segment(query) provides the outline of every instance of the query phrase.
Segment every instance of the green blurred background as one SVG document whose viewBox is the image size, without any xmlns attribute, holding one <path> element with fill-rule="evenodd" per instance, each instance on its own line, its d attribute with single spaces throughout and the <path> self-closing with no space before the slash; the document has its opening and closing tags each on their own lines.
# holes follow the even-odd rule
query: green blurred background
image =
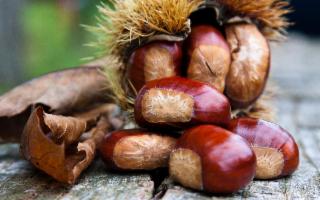
<svg viewBox="0 0 320 200">
<path fill-rule="evenodd" d="M 85 62 L 84 58 L 94 55 L 94 49 L 83 45 L 92 41 L 94 36 L 84 29 L 80 24 L 91 25 L 96 24 L 97 7 L 102 0 L 27 0 L 0 0 L 0 43 L 1 47 L 0 54 L 0 95 L 12 87 L 34 77 L 53 71 L 80 65 Z M 108 3 L 107 0 L 101 2 Z"/>
</svg>

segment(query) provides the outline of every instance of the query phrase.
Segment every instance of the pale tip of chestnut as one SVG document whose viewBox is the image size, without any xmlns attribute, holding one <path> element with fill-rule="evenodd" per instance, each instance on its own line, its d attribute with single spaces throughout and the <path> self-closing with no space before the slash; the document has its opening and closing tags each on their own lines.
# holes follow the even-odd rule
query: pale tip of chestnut
<svg viewBox="0 0 320 200">
<path fill-rule="evenodd" d="M 180 42 L 158 41 L 154 41 L 134 50 L 132 54 L 131 54 L 127 63 L 126 71 L 126 75 L 129 79 L 132 85 L 136 91 L 140 90 L 146 82 L 162 78 L 176 76 L 180 74 L 180 70 L 182 59 L 182 51 Z"/>
<path fill-rule="evenodd" d="M 212 86 L 216 88 L 219 92 L 223 92 L 225 88 L 225 80 L 229 71 L 230 66 L 231 62 L 231 54 L 229 46 L 226 40 L 221 32 L 215 27 L 211 25 L 205 24 L 193 26 L 190 34 L 186 42 L 187 46 L 188 64 L 187 77 L 191 79 L 196 80 L 207 83 Z"/>
<path fill-rule="evenodd" d="M 194 102 L 193 97 L 183 92 L 171 90 L 170 89 L 152 88 L 145 94 L 142 100 L 142 114 L 145 119 L 149 122 L 153 123 L 168 122 L 187 122 L 191 120 L 193 112 Z"/>
<path fill-rule="evenodd" d="M 226 37 L 232 53 L 231 56 L 232 60 L 226 81 L 225 95 L 228 97 L 233 108 L 246 108 L 255 102 L 262 94 L 266 85 L 270 69 L 270 48 L 267 40 L 255 24 L 235 23 L 226 26 Z"/>
<path fill-rule="evenodd" d="M 169 172 L 172 178 L 183 185 L 190 188 L 198 190 L 203 190 L 202 179 L 202 171 L 201 160 L 198 154 L 192 151 L 192 150 L 180 148 L 173 151 L 170 155 L 169 168 Z M 188 174 L 188 176 L 185 175 Z"/>
<path fill-rule="evenodd" d="M 188 78 L 199 81 L 207 83 L 212 86 L 216 88 L 219 92 L 223 92 L 225 88 L 225 81 L 227 74 L 229 70 L 230 62 L 230 53 L 223 48 L 217 46 L 211 45 L 202 45 L 195 49 L 192 55 L 188 69 Z"/>
<path fill-rule="evenodd" d="M 171 52 L 167 49 L 160 46 L 159 47 L 155 46 L 155 47 L 148 49 L 150 50 L 146 52 L 144 63 L 145 61 L 145 72 L 144 70 L 145 81 L 149 81 L 161 78 L 170 77 L 176 75 L 176 67 Z"/>
<path fill-rule="evenodd" d="M 168 155 L 175 145 L 176 140 L 172 138 L 168 137 L 164 137 L 155 135 L 142 135 L 140 136 L 130 136 L 121 140 L 115 147 L 113 157 L 114 161 L 117 166 L 121 166 L 121 168 L 126 169 L 154 169 L 160 167 L 166 167 L 168 160 Z M 154 144 L 159 144 L 155 146 Z"/>
<path fill-rule="evenodd" d="M 135 168 L 139 168 L 140 165 L 141 167 L 144 160 L 144 155 L 141 153 L 145 152 L 145 149 L 149 149 L 147 143 L 143 142 L 144 138 L 147 139 L 152 139 L 150 138 L 145 138 L 145 136 L 132 136 L 121 140 L 115 145 L 113 155 L 113 159 L 116 165 L 119 166 L 124 169 L 129 169 L 133 167 L 131 166 L 138 166 Z M 147 159 L 144 164 L 146 168 L 150 168 L 151 166 L 150 167 Z M 152 153 L 152 150 L 151 152 L 148 153 Z"/>
<path fill-rule="evenodd" d="M 169 156 L 171 152 L 176 146 L 176 138 L 160 134 L 138 129 L 132 129 L 130 130 L 119 130 L 105 136 L 99 147 L 99 151 L 102 159 L 106 164 L 107 168 L 125 170 L 151 170 L 162 167 L 168 167 Z"/>
<path fill-rule="evenodd" d="M 282 172 L 284 165 L 284 158 L 282 153 L 277 150 L 272 148 L 260 147 L 253 147 L 253 150 L 256 156 L 257 160 L 257 166 L 256 171 L 255 178 L 260 179 L 272 179 L 272 178 L 280 176 Z"/>
</svg>

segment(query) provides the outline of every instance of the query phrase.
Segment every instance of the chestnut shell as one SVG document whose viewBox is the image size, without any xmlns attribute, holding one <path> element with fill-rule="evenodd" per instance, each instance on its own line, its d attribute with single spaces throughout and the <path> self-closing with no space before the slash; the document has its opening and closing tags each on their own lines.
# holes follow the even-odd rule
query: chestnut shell
<svg viewBox="0 0 320 200">
<path fill-rule="evenodd" d="M 189 149 L 197 153 L 201 157 L 203 187 L 204 191 L 216 193 L 233 193 L 244 187 L 251 182 L 254 177 L 256 166 L 256 158 L 254 152 L 246 141 L 239 136 L 219 127 L 211 125 L 201 125 L 185 131 L 181 138 L 178 140 L 176 148 Z"/>
<path fill-rule="evenodd" d="M 179 129 L 189 127 L 194 125 L 203 124 L 209 124 L 226 125 L 230 121 L 231 117 L 231 107 L 226 97 L 221 93 L 214 88 L 204 83 L 180 77 L 169 77 L 171 78 L 166 78 L 152 81 L 148 82 L 139 92 L 135 101 L 135 106 L 134 113 L 136 122 L 139 126 L 149 128 L 170 128 Z M 170 90 L 184 93 L 192 97 L 194 102 L 192 114 L 190 121 L 186 122 L 167 122 L 151 123 L 145 119 L 142 113 L 142 103 L 144 95 L 150 90 L 155 88 L 157 89 Z M 169 105 L 171 110 L 176 108 L 173 105 Z"/>
<path fill-rule="evenodd" d="M 147 81 L 163 78 L 180 75 L 181 74 L 182 54 L 182 45 L 180 42 L 160 41 L 154 41 L 138 48 L 134 50 L 129 59 L 127 65 L 128 66 L 126 72 L 127 76 L 137 91 L 139 91 Z M 146 75 L 150 75 L 152 77 L 146 77 Z"/>
<path fill-rule="evenodd" d="M 231 121 L 228 126 L 228 130 L 239 135 L 247 140 L 252 146 L 272 148 L 282 152 L 284 159 L 284 166 L 281 173 L 277 178 L 289 175 L 293 173 L 298 167 L 299 163 L 299 150 L 297 145 L 294 139 L 289 132 L 284 129 L 278 125 L 270 122 L 259 119 L 251 118 L 239 118 Z"/>
</svg>

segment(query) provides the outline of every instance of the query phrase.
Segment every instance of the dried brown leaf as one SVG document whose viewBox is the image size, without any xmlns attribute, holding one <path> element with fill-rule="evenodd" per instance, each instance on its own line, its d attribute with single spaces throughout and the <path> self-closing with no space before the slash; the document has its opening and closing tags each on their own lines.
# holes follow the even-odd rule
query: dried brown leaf
<svg viewBox="0 0 320 200">
<path fill-rule="evenodd" d="M 69 184 L 73 184 L 77 179 L 83 170 L 85 170 L 90 164 L 94 158 L 97 144 L 99 144 L 103 136 L 108 130 L 110 126 L 106 118 L 102 117 L 96 128 L 93 129 L 89 137 L 85 140 L 78 143 L 80 136 L 86 131 L 86 123 L 84 120 L 76 118 L 53 115 L 45 113 L 42 107 L 37 107 L 32 113 L 27 123 L 22 135 L 21 146 L 21 151 L 25 158 L 31 162 L 36 167 L 61 182 Z"/>
<path fill-rule="evenodd" d="M 105 117 L 102 117 L 98 123 L 96 128 L 94 128 L 91 132 L 91 137 L 88 139 L 78 144 L 77 148 L 78 152 L 85 152 L 85 158 L 76 165 L 73 167 L 72 172 L 71 172 L 74 178 L 75 179 L 71 182 L 68 183 L 74 183 L 79 176 L 80 176 L 81 172 L 89 166 L 93 160 L 96 154 L 96 150 L 101 141 L 102 141 L 103 137 L 110 128 L 108 121 Z"/>
<path fill-rule="evenodd" d="M 77 112 L 83 112 L 110 101 L 107 97 L 108 91 L 106 87 L 106 78 L 101 72 L 101 67 L 80 67 L 52 73 L 48 74 L 25 83 L 17 87 L 0 97 L 0 142 L 17 142 L 17 139 L 20 138 L 23 128 L 31 112 L 31 109 L 37 105 L 43 105 L 49 113 L 71 115 Z"/>
<path fill-rule="evenodd" d="M 107 119 L 112 127 L 112 129 L 117 130 L 123 128 L 126 122 L 126 117 L 124 114 L 117 105 L 113 104 L 103 104 L 101 105 L 88 111 L 83 112 L 74 114 L 73 117 L 84 120 L 87 122 L 87 130 L 88 130 L 97 125 L 97 122 L 101 116 L 108 117 Z M 87 133 L 86 133 L 82 135 L 81 136 L 81 140 L 87 139 L 91 137 L 91 135 Z"/>
<path fill-rule="evenodd" d="M 49 136 L 55 143 L 59 144 L 63 141 L 67 146 L 73 143 L 74 142 L 85 132 L 87 125 L 86 121 L 72 117 L 67 117 L 56 115 L 51 114 L 43 113 L 43 120 L 45 127 L 49 129 L 50 130 L 49 135 Z"/>
</svg>

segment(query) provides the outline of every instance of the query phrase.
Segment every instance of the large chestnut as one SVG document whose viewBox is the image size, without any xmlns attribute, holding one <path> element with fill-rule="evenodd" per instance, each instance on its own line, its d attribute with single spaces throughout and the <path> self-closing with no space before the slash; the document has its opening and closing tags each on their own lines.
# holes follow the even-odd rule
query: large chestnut
<svg viewBox="0 0 320 200">
<path fill-rule="evenodd" d="M 161 41 L 155 41 L 134 50 L 129 59 L 127 65 L 127 75 L 133 86 L 135 87 L 136 91 L 139 91 L 141 88 L 147 81 L 180 75 L 180 70 L 182 59 L 182 50 L 181 43 L 177 42 Z"/>
<path fill-rule="evenodd" d="M 187 130 L 177 142 L 176 149 L 170 154 L 169 167 L 170 176 L 176 181 L 184 186 L 199 190 L 215 193 L 233 193 L 246 186 L 254 177 L 256 166 L 256 158 L 254 153 L 250 146 L 243 138 L 224 129 L 211 125 L 201 125 Z"/>
<path fill-rule="evenodd" d="M 226 97 L 214 88 L 204 83 L 180 77 L 171 77 L 148 82 L 139 92 L 135 101 L 135 107 L 134 112 L 136 123 L 142 127 L 155 128 L 183 128 L 197 124 L 217 124 L 221 125 L 229 122 L 231 109 L 228 101 Z"/>
<path fill-rule="evenodd" d="M 225 87 L 225 80 L 230 67 L 231 59 L 231 54 L 230 49 L 226 40 L 219 30 L 213 26 L 209 25 L 197 25 L 192 27 L 192 31 L 187 40 L 187 51 L 189 60 L 187 73 L 187 77 L 196 80 L 200 81 L 205 82 L 215 87 L 218 91 L 223 92 Z"/>
<path fill-rule="evenodd" d="M 265 87 L 267 81 L 270 65 L 270 51 L 268 43 L 266 39 L 254 24 L 241 23 L 229 24 L 225 29 L 227 40 L 231 49 L 232 55 L 232 59 L 230 69 L 226 81 L 226 88 L 225 93 L 229 99 L 233 108 L 244 108 L 255 102 L 262 93 Z"/>
<path fill-rule="evenodd" d="M 229 130 L 241 136 L 247 140 L 251 145 L 256 155 L 257 159 L 257 164 L 256 179 L 273 179 L 292 174 L 297 168 L 299 163 L 299 152 L 298 147 L 295 141 L 291 135 L 285 130 L 279 126 L 273 123 L 258 119 L 248 118 L 241 118 L 232 120 L 228 126 Z"/>
<path fill-rule="evenodd" d="M 139 129 L 132 129 L 130 130 L 119 130 L 106 135 L 100 145 L 99 150 L 102 159 L 105 163 L 107 167 L 111 169 L 126 170 L 150 170 L 162 167 L 167 167 L 170 153 L 176 145 L 176 138 L 157 133 Z"/>
</svg>

